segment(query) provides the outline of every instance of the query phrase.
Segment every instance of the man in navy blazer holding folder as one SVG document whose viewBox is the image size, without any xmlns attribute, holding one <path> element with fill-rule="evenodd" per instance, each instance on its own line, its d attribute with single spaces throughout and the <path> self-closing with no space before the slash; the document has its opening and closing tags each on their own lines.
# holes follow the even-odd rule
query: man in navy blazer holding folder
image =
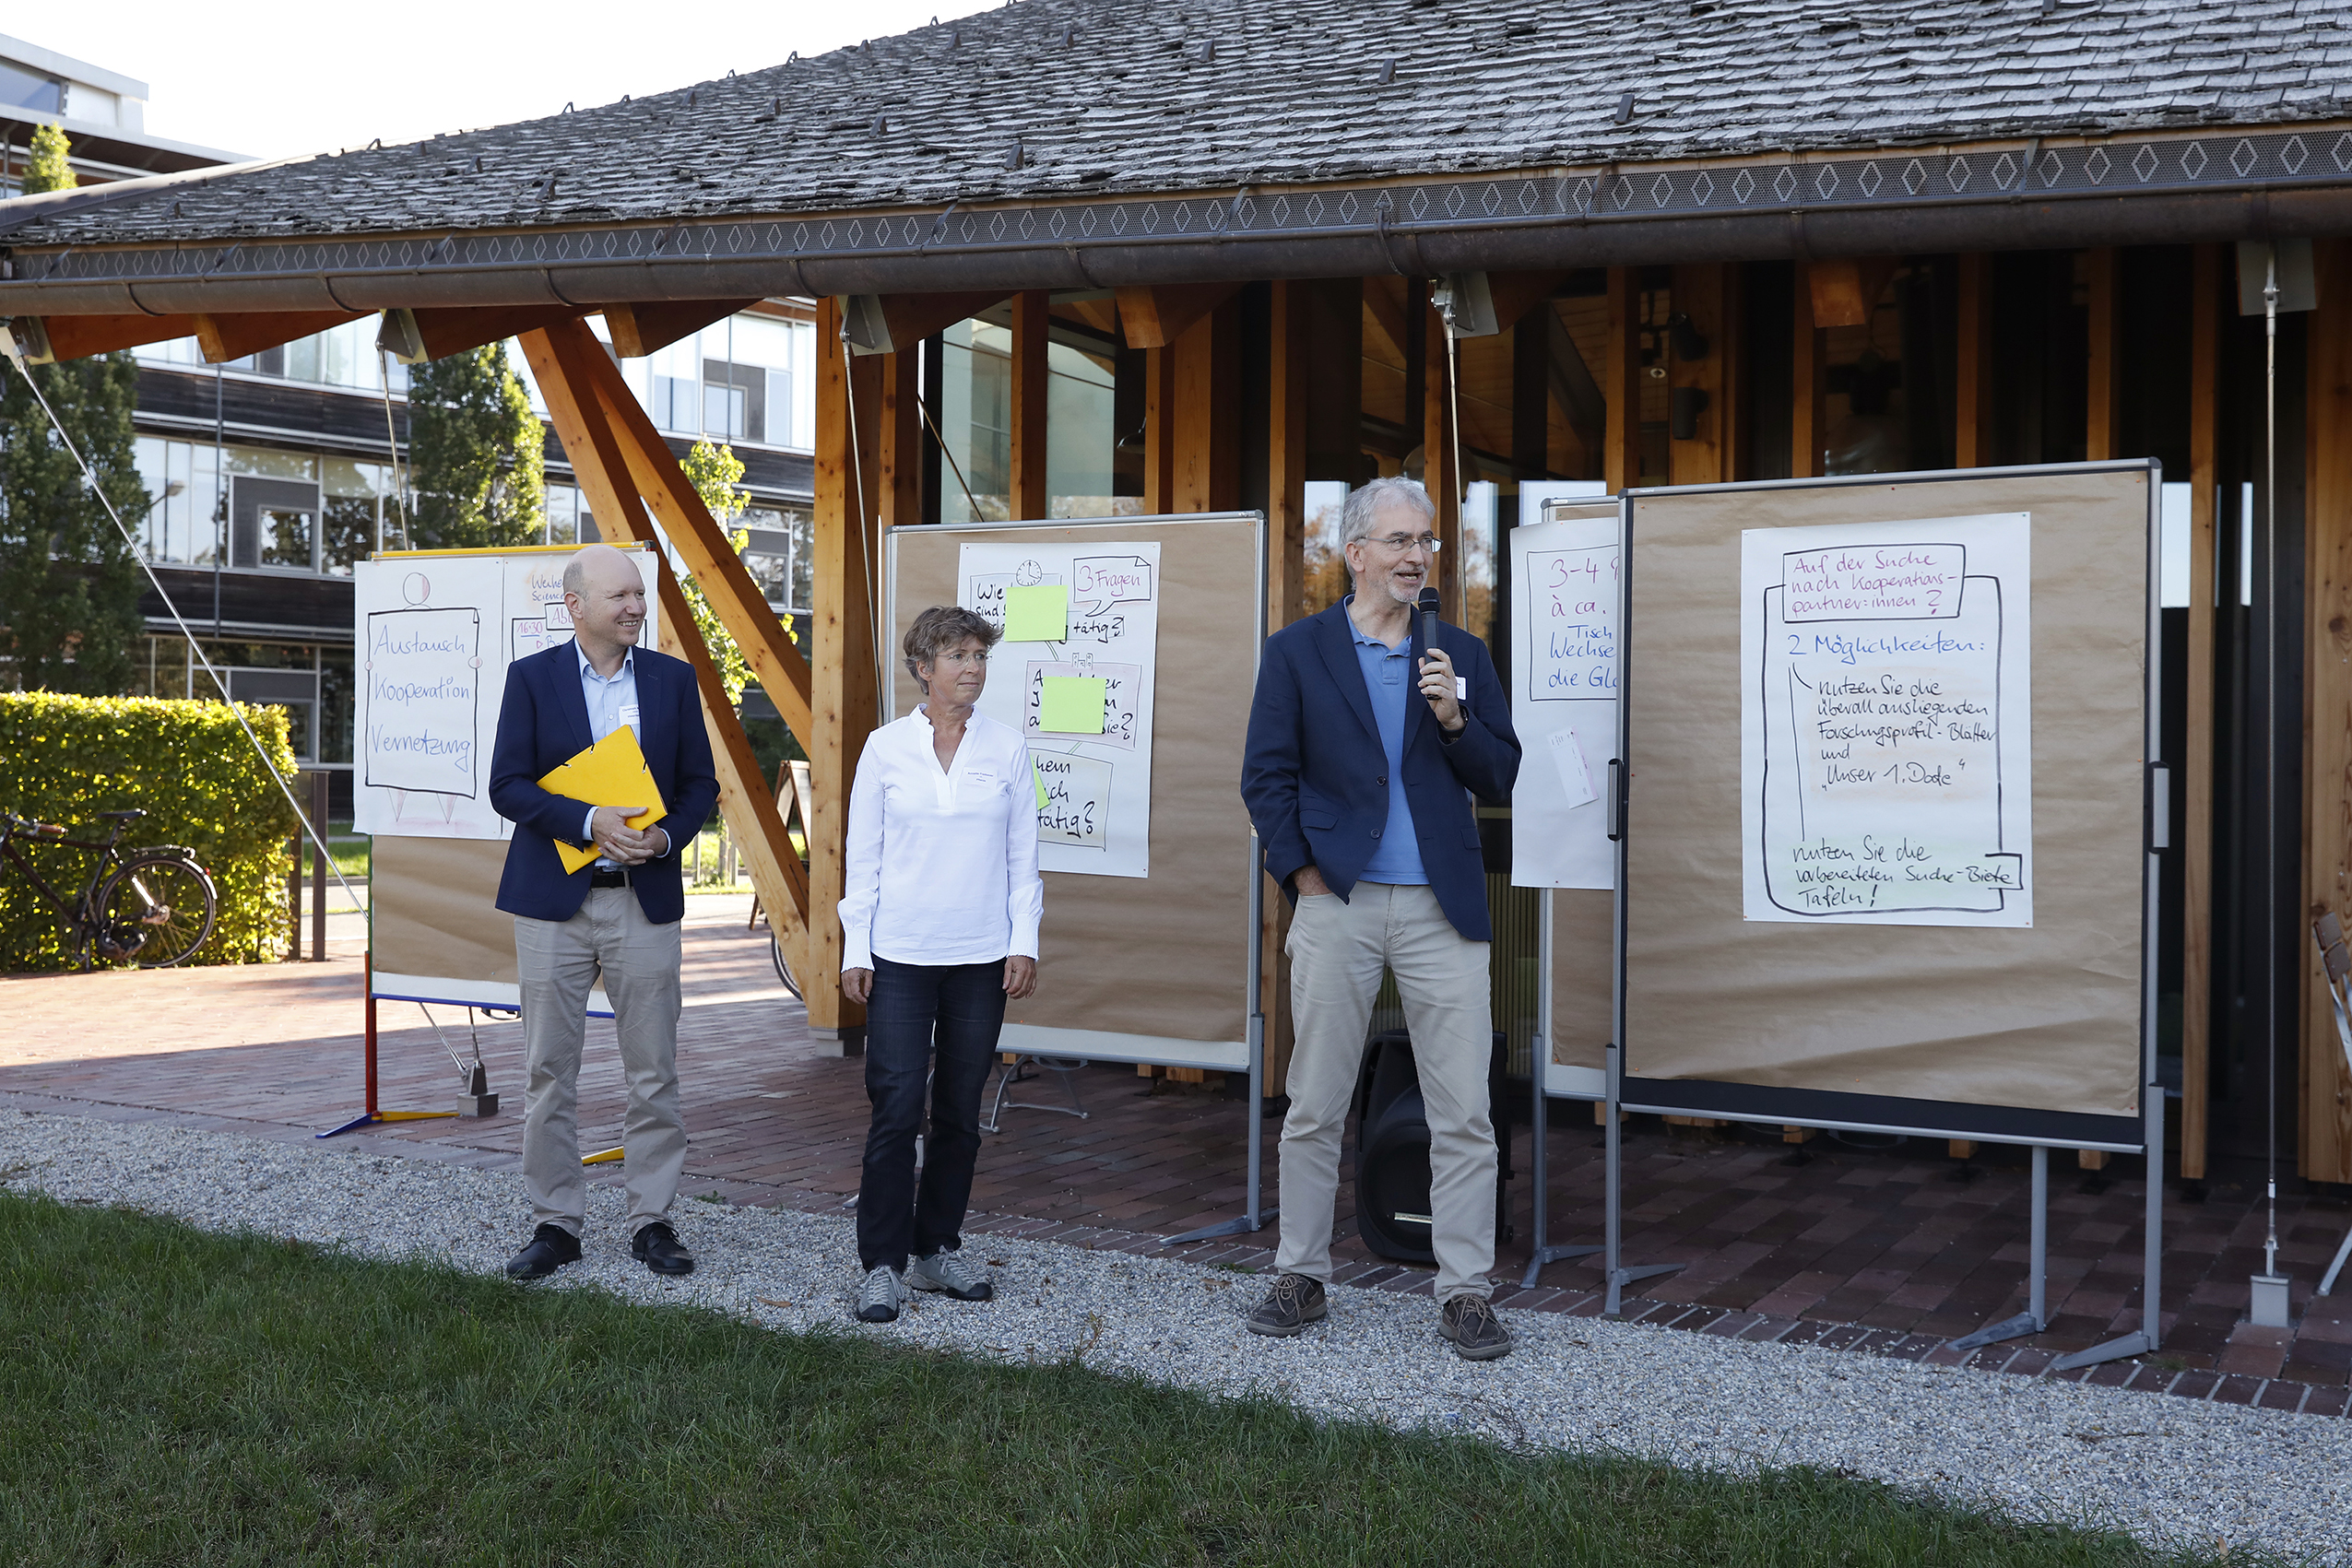
<svg viewBox="0 0 2352 1568">
<path fill-rule="evenodd" d="M 1433 1234 L 1441 1335 L 1467 1360 L 1505 1356 L 1514 1342 L 1490 1307 L 1497 1151 L 1488 1106 L 1490 921 L 1473 798 L 1507 803 L 1521 757 L 1503 690 L 1482 641 L 1440 621 L 1435 648 L 1425 646 L 1414 610 L 1436 559 L 1435 506 L 1418 482 L 1383 477 L 1350 493 L 1342 515 L 1343 548 L 1355 591 L 1340 604 L 1282 630 L 1266 643 L 1248 727 L 1242 790 L 1271 874 L 1296 905 L 1289 939 L 1295 1040 L 1281 1149 L 1279 1279 L 1247 1325 L 1260 1335 L 1293 1336 L 1326 1315 L 1338 1156 L 1384 966 L 1398 981 L 1431 1132 Z"/>
<path fill-rule="evenodd" d="M 682 888 L 680 849 L 698 832 L 717 800 L 717 783 L 692 666 L 637 643 L 646 616 L 646 588 L 632 560 L 611 545 L 593 545 L 569 560 L 561 580 L 575 640 L 510 665 L 491 764 L 490 796 L 495 810 L 514 823 L 496 906 L 514 915 L 527 1061 L 523 1165 L 535 1212 L 534 1236 L 506 1267 L 514 1279 L 537 1279 L 580 1257 L 585 1189 L 578 1149 L 575 1094 L 588 996 L 600 972 L 611 1004 L 630 1095 L 623 1140 L 632 1254 L 656 1274 L 688 1274 L 694 1264 L 668 1221 L 687 1152 L 674 1064 L 680 1001 Z M 641 831 L 627 825 L 654 801 L 599 807 L 546 791 L 538 780 L 625 724 L 633 730 L 668 815 Z M 567 875 L 554 845 L 557 840 L 601 851 L 593 863 Z"/>
</svg>

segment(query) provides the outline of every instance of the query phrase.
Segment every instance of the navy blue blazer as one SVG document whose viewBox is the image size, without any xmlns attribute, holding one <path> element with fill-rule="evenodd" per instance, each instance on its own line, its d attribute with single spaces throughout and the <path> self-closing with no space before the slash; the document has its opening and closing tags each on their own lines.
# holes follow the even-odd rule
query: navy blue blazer
<svg viewBox="0 0 2352 1568">
<path fill-rule="evenodd" d="M 510 665 L 491 762 L 490 797 L 494 809 L 514 824 L 495 905 L 502 912 L 553 921 L 566 921 L 578 912 L 588 891 L 591 867 L 565 875 L 552 841 L 559 839 L 585 847 L 580 836 L 587 803 L 548 792 L 536 781 L 593 743 L 575 644 L 568 642 Z M 633 868 L 632 884 L 647 919 L 657 924 L 677 922 L 684 913 L 680 855 L 715 808 L 719 789 L 692 667 L 684 661 L 640 647 L 633 658 L 642 749 L 668 814 L 659 822 L 672 844 L 669 855 Z"/>
<path fill-rule="evenodd" d="M 1335 894 L 1347 898 L 1371 857 L 1389 810 L 1386 759 L 1343 602 L 1277 631 L 1265 645 L 1247 734 L 1241 791 L 1260 840 L 1266 869 L 1295 902 L 1294 873 L 1313 864 Z M 1470 795 L 1494 804 L 1508 803 L 1520 758 L 1505 692 L 1483 642 L 1460 628 L 1440 621 L 1439 644 L 1469 688 L 1463 731 L 1448 740 L 1416 688 L 1408 690 L 1402 760 L 1403 781 L 1424 872 L 1450 923 L 1468 940 L 1492 941 L 1479 835 Z M 1419 670 L 1423 647 L 1418 613 L 1412 627 L 1412 668 Z"/>
</svg>

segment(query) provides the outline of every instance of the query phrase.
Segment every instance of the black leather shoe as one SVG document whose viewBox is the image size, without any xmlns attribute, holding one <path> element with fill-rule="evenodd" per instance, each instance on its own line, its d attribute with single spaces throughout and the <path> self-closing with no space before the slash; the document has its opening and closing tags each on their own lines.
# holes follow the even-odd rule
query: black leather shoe
<svg viewBox="0 0 2352 1568">
<path fill-rule="evenodd" d="M 511 1278 L 520 1280 L 534 1280 L 550 1276 L 562 1266 L 578 1261 L 583 1256 L 579 1239 L 553 1223 L 542 1223 L 536 1227 L 531 1242 L 509 1261 L 505 1270 Z"/>
<path fill-rule="evenodd" d="M 653 1221 L 637 1231 L 632 1240 L 631 1248 L 632 1256 L 645 1264 L 652 1272 L 666 1275 L 684 1275 L 691 1272 L 695 1266 L 692 1256 L 683 1246 L 668 1222 Z"/>
</svg>

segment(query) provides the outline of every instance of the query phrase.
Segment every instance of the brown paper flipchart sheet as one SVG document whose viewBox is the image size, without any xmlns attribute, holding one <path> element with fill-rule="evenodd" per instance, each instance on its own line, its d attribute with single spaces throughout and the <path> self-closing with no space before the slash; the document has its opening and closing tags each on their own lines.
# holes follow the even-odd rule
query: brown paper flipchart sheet
<svg viewBox="0 0 2352 1568">
<path fill-rule="evenodd" d="M 512 917 L 494 907 L 507 849 L 505 842 L 379 835 L 372 840 L 371 887 L 373 971 L 487 983 L 516 984 L 518 973 Z"/>
<path fill-rule="evenodd" d="M 2114 1117 L 2137 1114 L 2141 1077 L 2145 849 L 2143 843 L 2151 471 L 2142 467 L 1635 497 L 1632 507 L 1625 684 L 1629 777 L 1624 1052 L 1629 1079 L 1702 1080 Z M 1753 923 L 1743 920 L 1740 611 L 1742 530 L 2015 513 L 2030 513 L 2034 926 L 2025 930 Z"/>
<path fill-rule="evenodd" d="M 1603 1068 L 1613 1012 L 1613 949 L 1614 891 L 1605 889 L 1554 889 L 1548 893 L 1552 902 L 1552 1060 L 1555 1065 Z"/>
<path fill-rule="evenodd" d="M 898 654 L 899 639 L 923 608 L 957 603 L 960 546 L 1022 539 L 1045 545 L 1158 542 L 1160 571 L 1148 878 L 1135 878 L 1046 872 L 1040 984 L 1032 999 L 1008 1005 L 1007 1021 L 1041 1027 L 1102 1031 L 1190 1041 L 1232 1042 L 1247 1036 L 1250 957 L 1249 887 L 1256 875 L 1250 825 L 1239 792 L 1244 743 L 1258 662 L 1259 525 L 1255 515 L 1219 514 L 1200 520 L 1160 519 L 1066 527 L 899 529 L 891 534 L 892 578 L 888 652 L 894 675 L 893 713 L 908 713 L 921 698 Z M 1017 672 L 991 670 L 993 679 L 1018 678 Z"/>
</svg>

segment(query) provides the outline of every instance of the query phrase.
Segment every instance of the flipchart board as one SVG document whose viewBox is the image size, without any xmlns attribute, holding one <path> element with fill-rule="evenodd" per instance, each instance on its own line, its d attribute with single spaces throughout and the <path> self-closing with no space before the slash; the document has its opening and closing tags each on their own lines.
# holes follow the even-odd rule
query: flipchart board
<svg viewBox="0 0 2352 1568">
<path fill-rule="evenodd" d="M 1512 716 L 1524 755 L 1513 794 L 1513 885 L 1545 889 L 1544 958 L 1539 975 L 1539 1033 L 1549 1042 L 1543 1086 L 1553 1095 L 1599 1100 L 1605 1095 L 1604 1058 L 1613 1021 L 1615 846 L 1610 842 L 1606 790 L 1617 744 L 1616 680 L 1621 506 L 1611 500 L 1547 501 L 1540 522 L 1525 523 L 1508 534 L 1512 576 Z"/>
<path fill-rule="evenodd" d="M 503 550 L 385 552 L 355 567 L 355 640 L 359 668 L 355 826 L 372 836 L 370 886 L 371 992 L 379 998 L 508 1008 L 520 1006 L 512 919 L 493 906 L 511 828 L 488 804 L 489 770 L 509 663 L 572 638 L 561 598 L 561 575 L 571 547 Z M 649 546 L 627 547 L 651 589 L 660 564 Z M 653 646 L 658 606 L 649 592 L 644 645 Z M 611 1015 L 600 985 L 590 996 L 591 1014 Z"/>
<path fill-rule="evenodd" d="M 2164 783 L 2157 749 L 2156 465 L 2136 462 L 1634 491 L 1628 498 L 1621 710 L 1627 779 L 1619 887 L 1621 1094 L 1631 1110 L 2133 1151 L 2152 1138 L 2142 1093 L 2153 1072 L 2152 827 Z"/>
<path fill-rule="evenodd" d="M 1251 513 L 891 529 L 885 565 L 891 720 L 910 713 L 922 697 L 900 658 L 900 639 L 925 607 L 963 604 L 1004 628 L 978 710 L 1023 730 L 1040 772 L 1040 862 L 1046 887 L 1039 988 L 1031 999 L 1008 1006 L 1004 1051 L 1236 1071 L 1250 1066 L 1258 874 L 1254 836 L 1239 794 L 1245 732 L 1263 634 L 1264 522 Z M 1056 714 L 1066 691 L 1085 700 L 1081 723 Z"/>
</svg>

